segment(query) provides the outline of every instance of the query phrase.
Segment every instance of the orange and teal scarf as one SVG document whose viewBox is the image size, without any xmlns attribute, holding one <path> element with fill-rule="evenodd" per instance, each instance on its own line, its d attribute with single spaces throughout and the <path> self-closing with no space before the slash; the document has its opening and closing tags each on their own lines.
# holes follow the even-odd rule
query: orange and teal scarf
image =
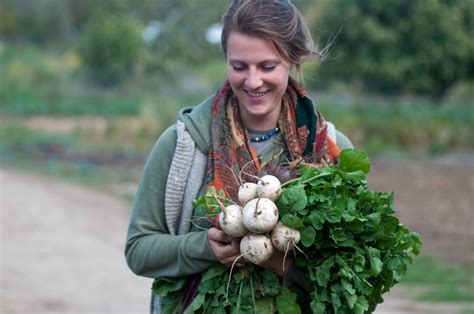
<svg viewBox="0 0 474 314">
<path fill-rule="evenodd" d="M 245 168 L 244 172 L 253 175 L 258 175 L 261 167 L 260 161 L 249 141 L 248 133 L 243 126 L 240 118 L 237 98 L 233 94 L 229 83 L 227 80 L 216 94 L 212 104 L 211 141 L 208 156 L 208 165 L 206 177 L 208 185 L 216 187 L 216 189 L 225 191 L 229 198 L 235 200 L 239 183 L 235 177 Z M 318 110 L 316 110 L 303 85 L 290 77 L 286 92 L 282 99 L 282 105 L 278 124 L 290 161 L 299 160 L 310 162 L 323 162 L 329 164 L 336 164 L 340 151 L 334 140 L 327 135 L 328 129 L 325 120 Z"/>
</svg>

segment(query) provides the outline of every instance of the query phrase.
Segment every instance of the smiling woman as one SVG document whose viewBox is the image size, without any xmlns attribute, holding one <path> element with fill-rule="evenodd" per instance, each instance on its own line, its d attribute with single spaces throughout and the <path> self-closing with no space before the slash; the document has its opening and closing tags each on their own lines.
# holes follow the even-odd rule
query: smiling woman
<svg viewBox="0 0 474 314">
<path fill-rule="evenodd" d="M 299 72 L 301 64 L 317 54 L 312 49 L 312 41 L 297 8 L 289 0 L 234 0 L 223 17 L 221 42 L 227 65 L 227 79 L 215 95 L 211 96 L 195 107 L 182 110 L 176 124 L 167 129 L 157 141 L 146 164 L 136 196 L 127 236 L 126 255 L 129 266 L 136 274 L 157 279 L 155 286 L 170 278 L 181 278 L 185 283 L 176 289 L 183 289 L 181 303 L 171 306 L 168 299 L 153 298 L 152 311 L 158 313 L 163 306 L 173 310 L 176 305 L 183 311 L 195 297 L 202 271 L 217 265 L 231 266 L 240 255 L 240 239 L 226 235 L 219 226 L 211 224 L 192 209 L 192 201 L 212 187 L 223 193 L 227 199 L 238 202 L 239 173 L 248 182 L 256 182 L 258 178 L 275 171 L 303 161 L 319 165 L 335 164 L 341 148 L 351 147 L 351 143 L 330 124 L 315 107 L 303 85 L 289 75 L 293 68 Z M 291 257 L 276 249 L 272 256 L 260 266 L 278 274 L 283 282 L 297 282 L 301 279 Z M 243 262 L 239 261 L 235 264 L 241 267 Z"/>
</svg>

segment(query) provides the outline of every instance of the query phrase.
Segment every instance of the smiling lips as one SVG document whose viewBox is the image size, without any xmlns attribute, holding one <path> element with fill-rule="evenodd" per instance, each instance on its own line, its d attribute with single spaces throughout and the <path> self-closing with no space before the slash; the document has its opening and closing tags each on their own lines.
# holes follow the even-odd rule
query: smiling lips
<svg viewBox="0 0 474 314">
<path fill-rule="evenodd" d="M 245 90 L 247 91 L 245 91 L 247 95 L 248 95 L 252 98 L 262 98 L 265 94 L 266 96 L 267 92 L 252 92 Z"/>
</svg>

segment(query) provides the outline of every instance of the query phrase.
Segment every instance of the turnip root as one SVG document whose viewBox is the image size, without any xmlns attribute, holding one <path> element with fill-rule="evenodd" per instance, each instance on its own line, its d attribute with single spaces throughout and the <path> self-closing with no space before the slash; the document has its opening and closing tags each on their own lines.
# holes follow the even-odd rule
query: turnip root
<svg viewBox="0 0 474 314">
<path fill-rule="evenodd" d="M 281 193 L 281 184 L 278 178 L 272 175 L 266 175 L 261 178 L 260 179 L 257 184 L 257 195 L 258 197 L 267 198 L 273 201 L 276 201 L 279 197 Z"/>
<path fill-rule="evenodd" d="M 268 235 L 262 234 L 249 233 L 243 237 L 240 243 L 240 251 L 244 259 L 251 263 L 259 265 L 267 260 L 272 256 L 273 252 L 273 246 L 270 239 Z"/>
<path fill-rule="evenodd" d="M 276 206 L 270 199 L 264 198 L 258 198 L 250 201 L 246 204 L 242 211 L 242 221 L 245 227 L 250 231 L 256 233 L 261 233 L 270 232 L 274 228 L 278 221 L 279 214 L 278 210 Z"/>
<path fill-rule="evenodd" d="M 279 221 L 273 230 L 272 229 L 271 238 L 272 242 L 275 248 L 286 253 L 290 250 L 292 250 L 300 240 L 300 232 L 296 230 L 290 228 L 286 226 Z"/>
<path fill-rule="evenodd" d="M 219 215 L 219 224 L 222 230 L 228 235 L 239 238 L 244 236 L 248 231 L 244 225 L 242 221 L 242 208 L 237 205 L 233 204 L 221 209 L 223 210 Z"/>
<path fill-rule="evenodd" d="M 249 182 L 248 182 L 241 185 L 238 190 L 238 199 L 242 206 L 244 206 L 251 200 L 257 197 L 257 184 Z"/>
</svg>

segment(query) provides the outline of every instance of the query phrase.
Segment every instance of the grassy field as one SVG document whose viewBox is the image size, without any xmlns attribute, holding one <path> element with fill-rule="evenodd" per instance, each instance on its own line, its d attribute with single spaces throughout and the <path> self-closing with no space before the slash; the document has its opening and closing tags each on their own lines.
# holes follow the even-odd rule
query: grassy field
<svg viewBox="0 0 474 314">
<path fill-rule="evenodd" d="M 64 117 L 103 117 L 106 121 L 106 133 L 94 135 L 94 139 L 104 151 L 120 150 L 124 148 L 146 153 L 150 146 L 137 144 L 141 142 L 151 143 L 169 125 L 175 121 L 177 112 L 183 107 L 195 105 L 215 90 L 225 77 L 225 69 L 222 60 L 214 60 L 186 72 L 177 65 L 175 76 L 171 77 L 158 72 L 128 81 L 113 88 L 105 88 L 94 85 L 84 79 L 79 59 L 72 50 L 56 50 L 46 51 L 37 49 L 32 46 L 0 46 L 0 68 L 2 72 L 2 82 L 0 89 L 1 140 L 3 148 L 51 141 L 59 143 L 72 151 L 87 150 L 89 133 L 76 130 L 58 135 L 53 133 L 32 131 L 24 127 L 22 121 L 33 116 Z M 351 91 L 350 87 L 329 91 L 311 91 L 321 112 L 341 130 L 349 136 L 356 146 L 376 155 L 399 154 L 423 155 L 470 151 L 474 151 L 474 105 L 470 99 L 448 103 L 435 103 L 426 99 L 410 97 L 386 98 L 359 94 Z M 133 120 L 133 130 L 126 130 L 131 125 L 123 124 L 123 116 Z M 20 120 L 18 128 L 7 122 Z"/>
<path fill-rule="evenodd" d="M 401 283 L 407 287 L 407 295 L 419 301 L 428 302 L 473 302 L 474 298 L 474 275 L 472 267 L 464 266 L 458 266 L 448 265 L 441 262 L 434 257 L 425 255 L 415 259 L 408 272 L 406 277 L 402 279 Z"/>
</svg>

